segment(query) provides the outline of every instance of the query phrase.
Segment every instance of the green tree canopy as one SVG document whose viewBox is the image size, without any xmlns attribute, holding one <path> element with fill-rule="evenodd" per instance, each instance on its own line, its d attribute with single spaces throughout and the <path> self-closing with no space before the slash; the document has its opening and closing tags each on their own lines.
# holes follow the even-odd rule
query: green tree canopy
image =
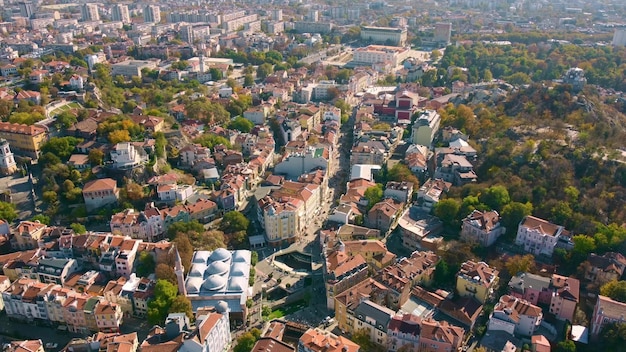
<svg viewBox="0 0 626 352">
<path fill-rule="evenodd" d="M 254 345 L 261 335 L 261 330 L 254 328 L 247 332 L 246 332 L 237 339 L 237 342 L 234 348 L 234 352 L 250 352 L 254 346 Z"/>
<path fill-rule="evenodd" d="M 192 305 L 190 301 L 185 295 L 179 295 L 174 298 L 169 308 L 168 313 L 185 313 L 190 320 L 190 321 L 194 321 L 194 315 Z"/>
<path fill-rule="evenodd" d="M 41 152 L 45 154 L 46 153 L 51 153 L 53 154 L 62 160 L 67 160 L 73 152 L 75 148 L 82 140 L 78 138 L 72 137 L 51 137 L 41 148 Z"/>
<path fill-rule="evenodd" d="M 17 219 L 18 215 L 16 208 L 14 204 L 0 201 L 0 219 L 6 220 L 6 221 L 10 223 Z"/>
<path fill-rule="evenodd" d="M 165 280 L 157 280 L 154 290 L 154 297 L 148 305 L 147 317 L 150 324 L 156 325 L 157 324 L 162 324 L 166 317 L 172 304 L 177 296 L 178 290 L 175 285 Z"/>
<path fill-rule="evenodd" d="M 456 199 L 448 198 L 438 202 L 434 208 L 434 213 L 446 226 L 451 227 L 457 228 L 459 226 L 455 226 L 459 223 L 458 217 L 460 209 L 460 203 Z"/>
<path fill-rule="evenodd" d="M 214 134 L 210 133 L 206 133 L 194 139 L 194 143 L 197 143 L 205 147 L 213 149 L 217 145 L 221 144 L 226 146 L 230 148 L 231 146 L 230 142 L 225 138 L 221 136 Z"/>
<path fill-rule="evenodd" d="M 231 211 L 224 214 L 224 215 L 220 224 L 220 229 L 228 234 L 247 230 L 249 225 L 250 225 L 250 221 L 240 212 L 236 211 Z"/>
<path fill-rule="evenodd" d="M 366 189 L 365 193 L 364 191 L 364 196 L 368 202 L 368 206 L 367 204 L 368 209 L 373 207 L 374 205 L 382 200 L 383 194 L 383 185 L 381 184 L 377 184 L 374 186 L 372 186 Z"/>
<path fill-rule="evenodd" d="M 614 300 L 626 303 L 626 281 L 621 281 L 613 280 L 603 285 L 600 289 L 600 293 L 605 296 L 609 297 Z"/>
<path fill-rule="evenodd" d="M 480 201 L 485 204 L 491 208 L 500 212 L 511 200 L 508 191 L 506 187 L 501 185 L 496 185 L 486 189 L 479 197 Z"/>
<path fill-rule="evenodd" d="M 505 264 L 505 267 L 510 276 L 514 276 L 520 273 L 533 272 L 535 268 L 535 257 L 531 254 L 527 254 L 522 256 L 518 255 L 513 256 L 508 259 Z"/>
<path fill-rule="evenodd" d="M 238 116 L 233 119 L 228 125 L 229 130 L 230 129 L 237 130 L 244 133 L 249 133 L 254 127 L 254 123 L 244 117 Z"/>
<path fill-rule="evenodd" d="M 85 234 L 87 231 L 86 227 L 82 224 L 78 223 L 72 223 L 70 226 L 71 229 L 77 234 Z"/>
<path fill-rule="evenodd" d="M 155 266 L 156 264 L 154 258 L 150 252 L 144 251 L 139 254 L 138 263 L 136 269 L 136 274 L 140 277 L 145 277 L 155 272 Z"/>
<path fill-rule="evenodd" d="M 194 232 L 199 233 L 203 233 L 205 229 L 203 225 L 196 220 L 186 222 L 176 222 L 169 226 L 167 231 L 169 239 L 174 239 L 180 233 L 188 234 Z"/>
</svg>

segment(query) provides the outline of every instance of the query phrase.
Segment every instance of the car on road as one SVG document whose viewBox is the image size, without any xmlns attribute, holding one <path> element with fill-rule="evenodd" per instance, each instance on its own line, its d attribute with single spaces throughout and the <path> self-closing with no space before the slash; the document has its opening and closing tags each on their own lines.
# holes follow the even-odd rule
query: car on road
<svg viewBox="0 0 626 352">
<path fill-rule="evenodd" d="M 58 347 L 58 344 L 56 343 L 48 342 L 50 343 L 46 343 L 45 346 L 46 349 L 54 349 Z"/>
</svg>

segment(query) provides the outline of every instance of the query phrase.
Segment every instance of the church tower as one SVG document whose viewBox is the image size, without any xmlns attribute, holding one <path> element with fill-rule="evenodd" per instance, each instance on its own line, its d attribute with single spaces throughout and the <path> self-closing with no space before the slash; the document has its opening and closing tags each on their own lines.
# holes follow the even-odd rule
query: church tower
<svg viewBox="0 0 626 352">
<path fill-rule="evenodd" d="M 6 175 L 10 175 L 14 173 L 18 170 L 13 154 L 10 149 L 8 141 L 4 139 L 0 139 L 0 173 Z"/>
</svg>

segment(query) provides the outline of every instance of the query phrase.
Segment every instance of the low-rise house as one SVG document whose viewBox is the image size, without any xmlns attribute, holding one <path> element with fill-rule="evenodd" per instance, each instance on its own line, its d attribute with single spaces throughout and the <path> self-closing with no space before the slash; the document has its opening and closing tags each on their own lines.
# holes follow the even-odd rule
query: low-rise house
<svg viewBox="0 0 626 352">
<path fill-rule="evenodd" d="M 153 133 L 162 131 L 164 127 L 164 119 L 159 117 L 154 116 L 136 115 L 132 115 L 131 117 L 134 122 L 144 127 L 148 131 Z"/>
<path fill-rule="evenodd" d="M 392 198 L 400 202 L 406 203 L 412 201 L 413 189 L 413 183 L 405 181 L 400 182 L 392 181 L 388 181 L 383 194 L 383 197 L 388 198 Z"/>
<path fill-rule="evenodd" d="M 191 203 L 186 206 L 188 210 L 191 220 L 196 220 L 202 223 L 207 223 L 215 219 L 218 214 L 218 207 L 216 203 L 208 199 L 198 199 L 195 203 Z"/>
<path fill-rule="evenodd" d="M 557 245 L 572 249 L 573 247 L 569 232 L 565 230 L 563 226 L 553 224 L 545 220 L 532 216 L 526 216 L 519 224 L 515 242 L 516 245 L 523 247 L 524 251 L 536 255 L 544 255 L 551 257 Z"/>
<path fill-rule="evenodd" d="M 606 325 L 613 323 L 626 323 L 626 303 L 617 301 L 605 296 L 599 295 L 595 305 L 591 321 L 591 330 L 590 332 L 592 336 L 598 336 Z"/>
<path fill-rule="evenodd" d="M 83 76 L 77 75 L 75 74 L 70 77 L 69 84 L 70 88 L 76 90 L 82 90 L 84 87 L 84 81 L 82 77 Z"/>
<path fill-rule="evenodd" d="M 499 271 L 483 262 L 466 261 L 466 262 L 462 264 L 457 276 L 456 285 L 456 290 L 461 297 L 472 297 L 484 304 L 488 298 L 492 295 L 497 285 Z"/>
<path fill-rule="evenodd" d="M 11 247 L 16 250 L 22 250 L 38 248 L 38 242 L 42 237 L 47 226 L 44 224 L 42 224 L 38 221 L 21 221 L 15 230 L 12 238 L 10 239 Z"/>
<path fill-rule="evenodd" d="M 528 337 L 532 336 L 541 323 L 543 318 L 543 314 L 541 308 L 526 301 L 509 295 L 505 295 L 500 298 L 499 302 L 495 307 L 489 319 L 487 330 L 505 331 L 512 335 L 523 336 Z"/>
<path fill-rule="evenodd" d="M 72 154 L 69 160 L 68 161 L 68 165 L 78 170 L 85 170 L 91 167 L 91 163 L 90 163 L 88 155 L 82 154 Z"/>
<path fill-rule="evenodd" d="M 119 189 L 117 188 L 117 184 L 115 180 L 108 178 L 103 179 L 99 179 L 91 181 L 85 184 L 82 191 L 87 211 L 92 211 L 104 206 L 117 203 L 119 196 Z"/>
<path fill-rule="evenodd" d="M 393 228 L 404 207 L 404 203 L 396 201 L 392 198 L 387 198 L 374 205 L 369 211 L 364 224 L 368 227 L 378 229 L 384 232 L 388 231 Z"/>
<path fill-rule="evenodd" d="M 20 340 L 12 341 L 6 344 L 3 349 L 4 352 L 45 352 L 44 345 L 41 339 L 35 340 Z"/>
<path fill-rule="evenodd" d="M 191 185 L 164 184 L 157 186 L 157 194 L 160 201 L 167 202 L 184 202 L 195 193 Z"/>
<path fill-rule="evenodd" d="M 605 283 L 615 280 L 619 280 L 623 275 L 626 268 L 626 257 L 620 253 L 612 252 L 608 252 L 601 256 L 594 253 L 589 254 L 586 265 L 584 266 L 585 270 L 584 279 L 599 287 Z"/>
<path fill-rule="evenodd" d="M 450 154 L 446 153 L 443 157 L 435 171 L 434 178 L 440 178 L 447 182 L 450 182 L 456 186 L 460 186 L 477 181 L 477 176 L 473 169 L 473 166 L 464 155 Z"/>
<path fill-rule="evenodd" d="M 318 329 L 309 329 L 300 338 L 298 343 L 297 352 L 358 352 L 360 348 L 359 345 L 342 336 L 337 336 L 329 332 Z"/>
<path fill-rule="evenodd" d="M 422 185 L 418 191 L 417 199 L 420 206 L 425 212 L 430 212 L 434 206 L 434 205 L 438 203 L 443 193 L 448 192 L 452 184 L 441 179 L 429 179 Z"/>
<path fill-rule="evenodd" d="M 155 282 L 147 278 L 141 278 L 137 284 L 132 294 L 132 298 L 134 310 L 134 315 L 141 317 L 146 316 L 148 309 L 148 305 L 153 296 Z"/>
<path fill-rule="evenodd" d="M 122 170 L 131 169 L 142 165 L 148 162 L 148 156 L 146 152 L 141 148 L 136 148 L 132 143 L 128 142 L 124 142 L 122 143 L 118 143 L 112 151 L 111 149 L 110 155 L 112 163 L 113 168 Z"/>
<path fill-rule="evenodd" d="M 445 321 L 437 321 L 430 319 L 422 320 L 420 335 L 419 352 L 426 352 L 458 351 L 463 343 L 465 329 L 450 324 Z"/>
<path fill-rule="evenodd" d="M 485 211 L 473 210 L 463 221 L 461 235 L 461 239 L 467 242 L 475 243 L 483 247 L 488 247 L 494 244 L 497 239 L 506 231 L 505 227 L 500 224 L 500 217 L 497 211 Z"/>
</svg>

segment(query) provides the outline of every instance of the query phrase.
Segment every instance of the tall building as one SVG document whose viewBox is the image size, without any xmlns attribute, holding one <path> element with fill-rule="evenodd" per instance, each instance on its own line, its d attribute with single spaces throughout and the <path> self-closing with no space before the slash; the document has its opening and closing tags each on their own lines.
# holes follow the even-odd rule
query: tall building
<svg viewBox="0 0 626 352">
<path fill-rule="evenodd" d="M 10 175 L 17 171 L 17 166 L 13 154 L 10 149 L 8 141 L 5 139 L 0 139 L 0 173 L 6 175 Z"/>
<path fill-rule="evenodd" d="M 128 23 L 132 23 L 131 22 L 128 6 L 123 4 L 117 4 L 113 6 L 112 11 L 112 20 L 115 21 L 120 21 L 124 23 L 124 24 Z"/>
<path fill-rule="evenodd" d="M 100 20 L 98 9 L 98 5 L 96 4 L 90 3 L 83 4 L 83 5 L 81 9 L 82 17 L 83 22 L 84 21 L 96 21 Z"/>
<path fill-rule="evenodd" d="M 181 26 L 179 33 L 181 40 L 190 44 L 193 44 L 194 40 L 194 36 L 193 27 L 192 25 Z"/>
<path fill-rule="evenodd" d="M 274 9 L 272 12 L 272 20 L 277 21 L 282 21 L 283 19 L 283 13 L 282 9 Z"/>
<path fill-rule="evenodd" d="M 161 21 L 160 10 L 159 6 L 153 5 L 149 5 L 144 8 L 144 22 L 149 23 L 158 23 Z"/>
<path fill-rule="evenodd" d="M 20 15 L 23 17 L 31 18 L 35 12 L 35 5 L 30 1 L 23 1 L 19 2 Z"/>
<path fill-rule="evenodd" d="M 452 24 L 450 23 L 437 23 L 435 25 L 433 41 L 439 43 L 446 44 L 450 43 L 451 35 Z"/>
<path fill-rule="evenodd" d="M 626 28 L 617 28 L 614 33 L 613 41 L 612 42 L 613 46 L 626 46 Z"/>
</svg>

